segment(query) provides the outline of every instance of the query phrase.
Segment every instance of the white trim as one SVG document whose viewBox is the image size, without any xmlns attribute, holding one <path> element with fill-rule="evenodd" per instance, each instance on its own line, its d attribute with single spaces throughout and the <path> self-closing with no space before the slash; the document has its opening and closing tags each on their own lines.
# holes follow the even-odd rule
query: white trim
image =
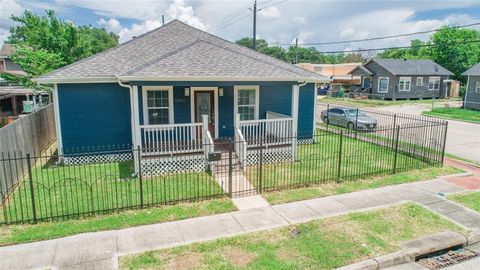
<svg viewBox="0 0 480 270">
<path fill-rule="evenodd" d="M 54 114 L 55 121 L 56 127 L 57 143 L 58 153 L 60 156 L 63 155 L 63 142 L 61 130 L 60 116 L 59 109 L 59 105 L 58 88 L 57 84 L 54 84 L 53 92 Z"/>
<path fill-rule="evenodd" d="M 476 84 L 475 89 L 475 93 L 480 93 L 480 81 L 477 81 Z"/>
<path fill-rule="evenodd" d="M 378 79 L 377 88 L 377 92 L 380 93 L 388 93 L 389 89 L 389 79 L 391 78 L 387 77 L 379 77 Z M 385 91 L 380 91 L 380 80 L 382 80 L 383 79 L 387 79 L 387 90 Z"/>
<path fill-rule="evenodd" d="M 407 92 L 411 90 L 411 79 L 413 78 L 409 77 L 401 76 L 400 78 L 399 76 L 398 87 L 399 91 L 403 92 Z M 401 82 L 404 82 L 403 87 L 403 89 L 401 89 Z M 406 87 L 406 82 L 408 82 L 408 90 Z"/>
<path fill-rule="evenodd" d="M 318 93 L 317 88 L 317 84 L 315 84 L 314 87 L 314 102 L 313 104 L 314 108 L 313 117 L 312 134 L 315 135 L 316 133 L 316 122 L 317 104 L 317 95 Z M 313 139 L 315 140 L 315 136 Z"/>
<path fill-rule="evenodd" d="M 145 125 L 149 125 L 148 116 L 147 95 L 147 91 L 168 91 L 169 107 L 168 106 L 169 114 L 169 123 L 167 124 L 173 124 L 174 122 L 174 117 L 173 96 L 173 86 L 142 86 L 142 92 L 143 114 L 143 124 Z"/>
<path fill-rule="evenodd" d="M 135 118 L 134 125 L 135 139 L 135 143 L 134 147 L 141 146 L 142 144 L 140 126 L 140 118 L 139 105 L 138 90 L 138 86 L 134 85 L 133 87 L 132 85 L 133 93 L 133 99 L 132 103 L 134 104 L 134 120 Z"/>
<path fill-rule="evenodd" d="M 254 90 L 255 92 L 255 105 L 254 118 L 255 120 L 259 119 L 259 89 L 260 89 L 259 85 L 235 85 L 234 88 L 234 115 L 238 115 L 238 91 L 241 90 Z"/>
<path fill-rule="evenodd" d="M 293 136 L 294 138 L 297 134 L 298 130 L 298 118 L 299 98 L 299 85 L 295 84 L 293 85 L 292 86 L 292 96 L 291 113 L 293 120 L 292 126 Z"/>
<path fill-rule="evenodd" d="M 215 138 L 219 138 L 219 132 L 218 125 L 219 127 L 218 118 L 219 120 L 218 111 L 218 87 L 190 87 L 190 103 L 191 119 L 191 123 L 195 123 L 195 107 L 194 92 L 197 91 L 213 91 L 214 93 L 214 109 L 215 119 L 214 118 L 215 126 L 214 124 L 215 131 L 215 135 L 214 133 Z"/>
<path fill-rule="evenodd" d="M 183 76 L 175 77 L 152 77 L 121 76 L 117 77 L 79 77 L 57 78 L 34 78 L 33 81 L 46 84 L 51 83 L 107 83 L 111 82 L 116 83 L 119 79 L 122 81 L 183 81 L 210 81 L 214 82 L 223 81 L 283 81 L 287 82 L 292 81 L 296 81 L 301 82 L 306 81 L 310 83 L 328 83 L 332 80 L 328 78 L 304 77 L 243 77 L 243 78 L 223 76 L 217 77 L 214 76 L 210 77 Z"/>
<path fill-rule="evenodd" d="M 423 86 L 424 82 L 424 77 L 420 76 L 418 77 L 416 77 L 416 86 Z M 419 79 L 421 79 L 421 83 L 419 85 L 418 81 L 419 83 Z"/>
<path fill-rule="evenodd" d="M 429 76 L 429 79 L 427 87 L 429 91 L 440 91 L 441 85 L 441 77 L 439 76 Z M 430 82 L 433 80 L 437 80 L 439 81 L 438 88 L 439 89 L 434 88 L 430 89 Z M 433 84 L 434 86 L 435 88 L 435 84 Z"/>
</svg>

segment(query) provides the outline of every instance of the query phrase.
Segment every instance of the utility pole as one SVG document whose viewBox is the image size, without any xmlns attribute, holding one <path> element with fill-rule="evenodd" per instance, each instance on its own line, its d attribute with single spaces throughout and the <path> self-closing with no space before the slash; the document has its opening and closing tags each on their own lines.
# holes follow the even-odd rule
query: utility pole
<svg viewBox="0 0 480 270">
<path fill-rule="evenodd" d="M 295 64 L 298 64 L 298 36 L 295 41 Z"/>
<path fill-rule="evenodd" d="M 252 49 L 255 50 L 256 50 L 256 21 L 257 5 L 257 0 L 254 1 L 253 12 L 253 40 Z"/>
<path fill-rule="evenodd" d="M 162 26 L 163 26 L 165 22 L 164 19 L 164 15 L 161 15 L 162 19 Z"/>
</svg>

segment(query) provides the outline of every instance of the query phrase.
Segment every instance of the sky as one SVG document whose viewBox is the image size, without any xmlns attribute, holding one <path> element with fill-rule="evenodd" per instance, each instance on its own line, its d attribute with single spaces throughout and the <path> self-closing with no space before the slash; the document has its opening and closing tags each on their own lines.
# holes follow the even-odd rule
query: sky
<svg viewBox="0 0 480 270">
<path fill-rule="evenodd" d="M 480 22 L 480 0 L 422 0 L 412 1 L 402 0 L 398 1 L 312 0 L 258 0 L 257 37 L 265 39 L 271 44 L 291 44 L 298 37 L 299 44 L 321 42 L 344 41 L 422 31 L 435 29 L 443 25 L 461 25 Z M 90 25 L 104 28 L 117 34 L 121 43 L 162 25 L 162 14 L 166 22 L 176 19 L 231 41 L 252 35 L 253 17 L 252 12 L 253 0 L 225 0 L 221 1 L 211 0 L 98 0 L 0 0 L 0 45 L 9 35 L 8 29 L 15 24 L 8 18 L 12 15 L 19 15 L 26 9 L 42 15 L 46 9 L 54 9 L 62 19 L 71 21 L 78 25 Z M 428 39 L 428 34 L 365 42 L 316 46 L 321 51 L 344 50 L 400 46 L 407 46 L 411 38 Z M 480 31 L 480 26 L 471 27 Z"/>
</svg>

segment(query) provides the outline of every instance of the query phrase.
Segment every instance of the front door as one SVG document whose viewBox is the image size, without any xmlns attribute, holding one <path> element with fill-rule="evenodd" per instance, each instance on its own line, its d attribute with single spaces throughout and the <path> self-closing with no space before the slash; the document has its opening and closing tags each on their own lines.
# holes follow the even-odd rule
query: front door
<svg viewBox="0 0 480 270">
<path fill-rule="evenodd" d="M 214 91 L 195 91 L 194 97 L 195 111 L 195 122 L 202 122 L 202 115 L 208 115 L 208 125 L 209 131 L 212 137 L 216 136 L 215 135 L 215 118 Z"/>
</svg>

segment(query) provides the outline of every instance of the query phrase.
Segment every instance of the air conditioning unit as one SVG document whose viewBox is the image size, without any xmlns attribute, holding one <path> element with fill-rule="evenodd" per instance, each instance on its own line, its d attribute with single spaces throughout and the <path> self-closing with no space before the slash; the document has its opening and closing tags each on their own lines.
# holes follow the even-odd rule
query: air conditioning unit
<svg viewBox="0 0 480 270">
<path fill-rule="evenodd" d="M 30 113 L 34 111 L 34 102 L 32 101 L 23 101 L 23 112 L 26 113 Z"/>
</svg>

